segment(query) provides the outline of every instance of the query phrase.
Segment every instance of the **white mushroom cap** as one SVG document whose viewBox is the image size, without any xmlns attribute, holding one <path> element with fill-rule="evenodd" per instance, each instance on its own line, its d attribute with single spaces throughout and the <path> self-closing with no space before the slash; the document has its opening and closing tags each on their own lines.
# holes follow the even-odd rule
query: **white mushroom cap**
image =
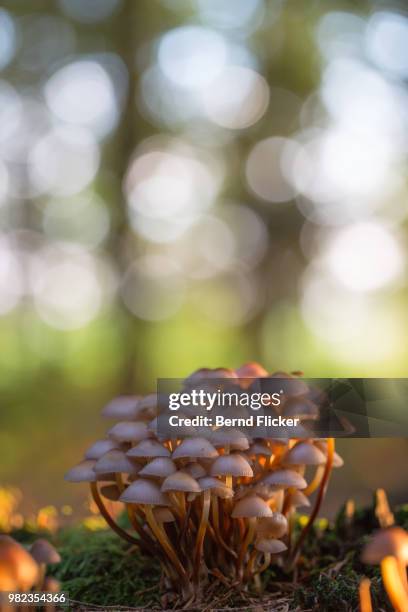
<svg viewBox="0 0 408 612">
<path fill-rule="evenodd" d="M 247 496 L 236 502 L 236 503 L 231 514 L 232 518 L 246 518 L 265 517 L 272 516 L 272 511 L 265 501 L 257 495 L 250 494 L 252 495 Z"/>
<path fill-rule="evenodd" d="M 161 489 L 162 492 L 171 491 L 178 491 L 192 493 L 197 493 L 201 492 L 201 488 L 197 481 L 188 474 L 181 471 L 177 471 L 166 478 L 162 484 Z"/>
<path fill-rule="evenodd" d="M 344 465 L 344 461 L 340 455 L 336 452 L 334 452 L 333 459 L 333 468 L 339 468 L 343 466 Z M 327 457 L 327 441 L 323 440 L 319 440 L 315 442 L 315 444 Z"/>
<path fill-rule="evenodd" d="M 286 417 L 298 417 L 305 420 L 310 419 L 314 420 L 318 418 L 319 414 L 319 410 L 316 404 L 304 397 L 300 398 L 291 398 L 284 404 L 283 411 L 283 415 Z"/>
<path fill-rule="evenodd" d="M 94 469 L 93 469 L 96 463 L 94 460 L 86 460 L 81 462 L 72 468 L 65 474 L 64 479 L 70 482 L 95 482 L 97 479 Z"/>
<path fill-rule="evenodd" d="M 156 457 L 142 468 L 139 473 L 140 476 L 148 476 L 159 477 L 164 478 L 172 474 L 178 470 L 174 462 L 168 457 Z"/>
<path fill-rule="evenodd" d="M 192 462 L 182 468 L 182 472 L 183 471 L 187 473 L 191 476 L 196 479 L 204 477 L 207 473 L 205 468 L 200 464 L 197 462 Z"/>
<path fill-rule="evenodd" d="M 253 477 L 253 471 L 247 459 L 237 453 L 233 453 L 228 455 L 219 455 L 212 465 L 210 472 L 211 476 L 223 476 L 230 475 L 236 477 Z"/>
<path fill-rule="evenodd" d="M 393 556 L 400 560 L 408 566 L 408 533 L 400 527 L 394 526 L 383 529 L 377 532 L 364 548 L 361 557 L 363 562 L 369 564 L 379 564 L 384 557 L 389 556 Z"/>
<path fill-rule="evenodd" d="M 239 450 L 243 451 L 249 448 L 249 444 L 248 439 L 244 433 L 237 429 L 229 428 L 223 428 L 212 431 L 210 436 L 210 440 L 214 447 L 218 448 L 219 447 L 229 446 L 232 449 Z"/>
<path fill-rule="evenodd" d="M 169 502 L 167 496 L 162 492 L 160 490 L 159 486 L 154 482 L 150 480 L 142 478 L 139 478 L 130 485 L 120 497 L 120 501 L 127 503 L 132 503 L 150 505 L 169 506 Z"/>
<path fill-rule="evenodd" d="M 106 439 L 102 440 L 99 440 L 89 447 L 85 454 L 85 459 L 90 460 L 98 460 L 102 456 L 111 450 L 119 449 L 118 443 L 113 440 Z"/>
<path fill-rule="evenodd" d="M 287 533 L 288 527 L 288 522 L 286 518 L 282 513 L 278 512 L 273 512 L 271 517 L 260 518 L 257 524 L 257 531 L 260 536 L 272 538 L 280 538 Z"/>
<path fill-rule="evenodd" d="M 110 419 L 125 419 L 130 420 L 136 418 L 139 412 L 138 407 L 140 396 L 120 396 L 110 401 L 104 408 L 102 411 L 102 417 Z"/>
<path fill-rule="evenodd" d="M 138 442 L 145 439 L 149 437 L 149 432 L 146 423 L 142 422 L 128 421 L 120 422 L 114 425 L 108 432 L 108 436 L 112 439 L 119 442 Z"/>
<path fill-rule="evenodd" d="M 277 539 L 267 538 L 259 538 L 255 543 L 255 547 L 258 551 L 271 554 L 279 554 L 287 550 L 287 546 L 281 541 Z"/>
<path fill-rule="evenodd" d="M 145 439 L 140 442 L 132 448 L 127 453 L 128 457 L 139 457 L 143 458 L 154 457 L 170 457 L 170 453 L 168 449 L 159 442 L 155 440 L 149 439 Z"/>
<path fill-rule="evenodd" d="M 292 506 L 296 508 L 301 507 L 310 507 L 310 502 L 306 495 L 303 494 L 300 490 L 296 490 L 292 495 L 291 498 L 291 502 Z"/>
<path fill-rule="evenodd" d="M 303 489 L 307 487 L 307 482 L 301 475 L 294 471 L 289 469 L 280 469 L 271 472 L 265 476 L 262 480 L 262 484 L 272 485 L 278 487 L 282 488 L 286 488 L 293 487 L 299 489 Z"/>
<path fill-rule="evenodd" d="M 116 450 L 112 450 L 101 457 L 96 463 L 94 467 L 95 474 L 106 473 L 125 473 L 129 475 L 136 475 L 142 467 L 129 459 L 123 451 Z"/>
<path fill-rule="evenodd" d="M 218 452 L 210 442 L 204 438 L 198 437 L 200 438 L 185 438 L 173 452 L 172 457 L 173 459 L 190 458 L 211 458 L 218 457 Z"/>
<path fill-rule="evenodd" d="M 261 442 L 257 441 L 256 441 L 249 447 L 248 454 L 250 455 L 263 456 L 267 456 L 269 457 L 273 455 L 273 451 L 265 444 Z"/>
<path fill-rule="evenodd" d="M 61 558 L 55 547 L 46 540 L 42 538 L 35 541 L 30 547 L 29 551 L 33 558 L 40 564 L 55 564 L 61 562 Z"/>
<path fill-rule="evenodd" d="M 317 448 L 316 446 L 309 442 L 303 441 L 304 442 L 299 442 L 290 450 L 286 454 L 283 459 L 283 463 L 287 465 L 321 465 L 326 463 L 326 458 L 322 451 Z"/>
<path fill-rule="evenodd" d="M 216 478 L 209 476 L 198 479 L 198 483 L 202 491 L 211 490 L 213 494 L 220 498 L 225 499 L 230 498 L 234 496 L 234 492 L 232 488 L 228 487 L 225 483 L 221 481 Z"/>
</svg>

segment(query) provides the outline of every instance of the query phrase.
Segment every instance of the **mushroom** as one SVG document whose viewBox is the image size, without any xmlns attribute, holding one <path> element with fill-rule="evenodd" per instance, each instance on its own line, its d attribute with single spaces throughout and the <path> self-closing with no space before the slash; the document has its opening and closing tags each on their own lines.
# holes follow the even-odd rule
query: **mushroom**
<svg viewBox="0 0 408 612">
<path fill-rule="evenodd" d="M 169 502 L 167 496 L 162 492 L 157 484 L 147 479 L 141 478 L 132 483 L 122 495 L 120 499 L 123 503 L 141 504 L 145 514 L 147 522 L 152 532 L 162 547 L 169 559 L 176 569 L 181 578 L 185 581 L 187 577 L 186 573 L 161 523 L 158 522 L 153 512 L 152 506 L 169 506 Z"/>
<path fill-rule="evenodd" d="M 129 420 L 137 418 L 139 412 L 138 405 L 141 396 L 119 396 L 108 403 L 102 411 L 102 417 L 109 419 L 120 419 L 118 420 L 127 419 Z"/>
<path fill-rule="evenodd" d="M 11 537 L 4 535 L 0 535 L 0 591 L 15 590 L 29 591 L 35 584 L 38 584 L 40 573 L 39 565 L 24 547 L 18 543 Z"/>
<path fill-rule="evenodd" d="M 100 459 L 103 455 L 112 450 L 118 450 L 119 446 L 116 441 L 108 439 L 99 440 L 94 443 L 86 452 L 84 456 L 86 460 L 96 460 Z"/>
<path fill-rule="evenodd" d="M 392 603 L 396 610 L 402 611 L 408 610 L 408 591 L 406 567 L 408 564 L 408 533 L 400 527 L 390 527 L 378 531 L 365 547 L 362 553 L 362 562 L 369 564 L 380 564 L 384 585 Z"/>
<path fill-rule="evenodd" d="M 137 444 L 127 452 L 127 456 L 133 458 L 139 458 L 162 457 L 170 457 L 170 453 L 168 449 L 159 442 L 155 440 L 151 439 L 144 439 Z"/>
<path fill-rule="evenodd" d="M 38 584 L 39 588 L 43 587 L 47 566 L 50 564 L 57 564 L 61 562 L 61 558 L 58 552 L 53 545 L 46 540 L 41 538 L 36 540 L 30 547 L 30 554 L 38 563 L 40 570 L 40 574 Z"/>
<path fill-rule="evenodd" d="M 236 453 L 233 453 L 228 455 L 219 455 L 212 465 L 210 472 L 211 476 L 226 476 L 226 484 L 230 489 L 232 486 L 232 477 L 253 477 L 253 471 L 247 459 L 240 454 Z"/>
<path fill-rule="evenodd" d="M 256 529 L 256 519 L 262 517 L 268 517 L 272 516 L 272 511 L 263 499 L 256 495 L 250 495 L 238 501 L 235 505 L 231 514 L 232 518 L 245 518 L 248 522 L 248 527 L 238 556 L 237 565 L 238 571 L 242 574 L 242 563 L 248 547 L 253 541 Z"/>
<path fill-rule="evenodd" d="M 108 432 L 108 437 L 117 442 L 139 442 L 149 437 L 150 433 L 147 424 L 143 422 L 126 421 L 124 422 L 120 422 L 114 425 Z"/>
<path fill-rule="evenodd" d="M 204 459 L 212 459 L 219 456 L 216 449 L 209 441 L 204 438 L 199 437 L 197 438 L 187 438 L 183 440 L 177 448 L 172 452 L 172 460 L 181 459 L 195 459 L 199 458 Z"/>
<path fill-rule="evenodd" d="M 170 475 L 176 472 L 177 468 L 174 462 L 168 457 L 156 457 L 142 468 L 139 473 L 140 476 L 149 476 L 154 477 L 165 478 Z"/>
<path fill-rule="evenodd" d="M 293 470 L 285 469 L 278 469 L 268 474 L 260 481 L 264 484 L 276 486 L 278 488 L 287 488 L 304 489 L 307 487 L 307 483 L 305 479 L 299 474 Z"/>
</svg>

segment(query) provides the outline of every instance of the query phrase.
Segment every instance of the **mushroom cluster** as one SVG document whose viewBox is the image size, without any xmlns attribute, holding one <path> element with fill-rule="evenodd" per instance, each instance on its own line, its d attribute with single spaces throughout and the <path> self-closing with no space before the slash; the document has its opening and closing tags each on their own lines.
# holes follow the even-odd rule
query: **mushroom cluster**
<svg viewBox="0 0 408 612">
<path fill-rule="evenodd" d="M 29 592 L 32 590 L 50 592 L 59 592 L 59 583 L 52 578 L 46 576 L 46 572 L 48 564 L 54 564 L 59 563 L 61 559 L 57 551 L 47 540 L 41 539 L 36 540 L 28 550 L 8 535 L 0 535 L 0 592 Z M 53 609 L 49 606 L 49 610 Z"/>
<path fill-rule="evenodd" d="M 200 590 L 211 577 L 224 583 L 247 584 L 252 581 L 259 586 L 261 573 L 273 562 L 291 567 L 296 561 L 304 539 L 318 513 L 328 482 L 331 469 L 342 465 L 342 459 L 334 452 L 334 439 L 296 438 L 254 438 L 236 428 L 190 428 L 180 440 L 163 436 L 158 425 L 158 399 L 156 393 L 144 397 L 122 396 L 111 401 L 102 412 L 103 417 L 117 421 L 108 431 L 106 439 L 95 442 L 86 452 L 83 461 L 69 471 L 64 478 L 70 482 L 89 482 L 94 501 L 108 524 L 119 536 L 160 559 L 166 584 L 187 600 L 197 597 Z M 250 386 L 252 379 L 268 377 L 268 373 L 258 364 L 249 362 L 235 371 L 223 368 L 199 370 L 186 379 L 184 388 L 190 388 L 200 380 L 237 379 L 240 385 Z M 277 372 L 280 377 L 298 381 L 296 398 L 287 393 L 280 409 L 284 415 L 300 414 L 302 423 L 317 417 L 309 386 L 295 376 Z M 107 511 L 105 500 L 124 503 L 134 533 L 124 530 Z M 296 542 L 293 541 L 293 517 L 297 508 L 311 506 L 310 497 L 316 491 L 316 495 L 308 520 Z M 307 468 L 315 470 L 307 483 Z"/>
<path fill-rule="evenodd" d="M 373 537 L 366 545 L 362 553 L 362 562 L 369 564 L 380 565 L 383 582 L 386 591 L 394 609 L 398 612 L 407 612 L 408 608 L 408 581 L 407 577 L 408 555 L 408 533 L 400 527 L 396 526 L 391 526 L 377 532 Z M 360 606 L 361 612 L 372 612 L 370 592 L 370 581 L 367 579 L 363 579 L 360 585 Z"/>
</svg>

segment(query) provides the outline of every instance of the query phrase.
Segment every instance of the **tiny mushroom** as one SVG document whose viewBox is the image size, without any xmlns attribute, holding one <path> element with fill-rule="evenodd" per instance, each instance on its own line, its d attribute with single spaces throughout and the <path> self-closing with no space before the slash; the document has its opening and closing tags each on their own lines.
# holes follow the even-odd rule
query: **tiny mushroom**
<svg viewBox="0 0 408 612">
<path fill-rule="evenodd" d="M 40 569 L 38 564 L 29 552 L 21 545 L 9 536 L 4 535 L 0 535 L 0 590 L 15 590 L 28 591 L 36 585 L 37 585 L 40 577 Z"/>
</svg>

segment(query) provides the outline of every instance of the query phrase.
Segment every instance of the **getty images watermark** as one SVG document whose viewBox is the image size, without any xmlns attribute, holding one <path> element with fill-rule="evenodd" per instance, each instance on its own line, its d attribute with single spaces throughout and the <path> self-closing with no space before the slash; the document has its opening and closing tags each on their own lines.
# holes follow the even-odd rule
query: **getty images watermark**
<svg viewBox="0 0 408 612">
<path fill-rule="evenodd" d="M 208 412 L 226 408 L 243 408 L 256 412 L 263 408 L 280 407 L 284 390 L 272 393 L 248 392 L 243 391 L 235 392 L 218 390 L 210 392 L 203 389 L 193 389 L 193 390 L 176 393 L 170 393 L 168 397 L 168 408 L 172 411 L 184 410 L 193 408 L 202 409 Z M 248 414 L 244 416 L 234 417 L 219 413 L 214 415 L 200 414 L 193 416 L 186 416 L 185 414 L 169 415 L 168 422 L 171 427 L 209 427 L 213 426 L 222 427 L 252 427 L 256 426 L 277 427 L 295 427 L 299 425 L 300 419 L 296 417 L 286 417 L 274 414 Z"/>
</svg>

